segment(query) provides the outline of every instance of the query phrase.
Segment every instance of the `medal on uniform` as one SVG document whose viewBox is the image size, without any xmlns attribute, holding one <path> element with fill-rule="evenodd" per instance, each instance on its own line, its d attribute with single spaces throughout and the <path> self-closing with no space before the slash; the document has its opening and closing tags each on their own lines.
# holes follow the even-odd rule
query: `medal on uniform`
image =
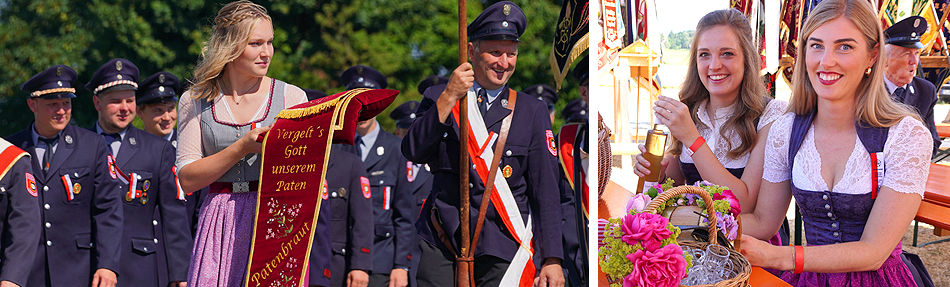
<svg viewBox="0 0 950 287">
<path fill-rule="evenodd" d="M 71 136 L 70 135 L 66 135 L 64 138 L 67 144 L 72 144 L 73 140 Z"/>
<path fill-rule="evenodd" d="M 113 179 L 117 179 L 117 173 L 115 164 L 114 159 L 110 153 L 108 156 L 107 154 L 107 160 L 109 168 L 110 175 Z"/>
<path fill-rule="evenodd" d="M 143 183 L 142 189 L 143 193 L 147 191 L 149 189 L 150 185 L 150 180 L 145 180 Z"/>
<path fill-rule="evenodd" d="M 130 138 L 129 140 L 131 145 L 135 145 L 137 144 L 135 138 Z"/>
<path fill-rule="evenodd" d="M 506 178 L 510 178 L 510 177 L 512 174 L 512 168 L 510 165 L 506 165 L 502 170 L 503 176 Z"/>
<path fill-rule="evenodd" d="M 80 193 L 81 189 L 81 186 L 78 182 L 73 184 L 73 191 L 72 189 L 73 194 L 78 195 Z"/>
<path fill-rule="evenodd" d="M 385 150 L 383 150 L 385 149 L 381 146 L 377 148 L 377 153 L 380 157 L 381 156 L 383 155 Z"/>
<path fill-rule="evenodd" d="M 140 201 L 143 205 L 147 203 L 148 201 L 148 199 L 146 195 L 145 197 L 143 192 L 143 196 L 140 199 Z"/>
<path fill-rule="evenodd" d="M 407 165 L 406 168 L 407 179 L 409 182 L 413 182 L 414 181 L 413 170 L 413 164 L 411 161 L 407 161 L 406 164 Z"/>
<path fill-rule="evenodd" d="M 345 197 L 347 192 L 346 189 L 341 187 L 341 188 L 338 189 L 337 193 L 339 197 Z"/>
<path fill-rule="evenodd" d="M 545 130 L 545 132 L 548 144 L 548 149 L 550 153 L 554 156 L 557 156 L 556 145 L 553 134 L 554 133 L 550 130 Z"/>
</svg>

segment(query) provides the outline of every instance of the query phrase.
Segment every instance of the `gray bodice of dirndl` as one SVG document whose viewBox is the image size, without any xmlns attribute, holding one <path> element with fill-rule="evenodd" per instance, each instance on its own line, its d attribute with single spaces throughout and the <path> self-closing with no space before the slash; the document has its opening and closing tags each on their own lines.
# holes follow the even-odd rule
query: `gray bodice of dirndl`
<svg viewBox="0 0 950 287">
<path fill-rule="evenodd" d="M 202 136 L 203 158 L 221 151 L 235 142 L 251 130 L 251 123 L 239 126 L 232 123 L 224 124 L 222 119 L 215 120 L 213 102 L 200 100 L 200 124 Z M 240 160 L 215 182 L 244 182 L 258 180 L 260 176 L 261 162 L 261 154 L 255 153 L 247 155 Z M 269 126 L 275 121 L 275 117 L 284 107 L 284 92 L 287 84 L 281 81 L 273 80 L 272 85 L 272 91 L 269 96 L 269 100 L 265 102 L 267 109 L 262 121 L 256 122 L 258 127 Z"/>
</svg>

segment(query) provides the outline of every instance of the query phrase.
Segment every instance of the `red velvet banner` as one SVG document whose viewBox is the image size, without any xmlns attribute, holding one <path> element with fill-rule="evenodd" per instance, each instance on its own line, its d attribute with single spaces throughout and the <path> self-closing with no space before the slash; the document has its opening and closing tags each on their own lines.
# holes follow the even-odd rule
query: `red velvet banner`
<svg viewBox="0 0 950 287">
<path fill-rule="evenodd" d="M 304 280 L 308 265 L 313 232 L 322 198 L 319 194 L 321 185 L 325 184 L 326 163 L 331 143 L 345 143 L 352 144 L 357 121 L 371 118 L 389 106 L 399 92 L 392 90 L 377 90 L 355 89 L 295 106 L 280 112 L 270 131 L 263 137 L 262 167 L 254 230 L 245 286 L 306 286 Z"/>
</svg>

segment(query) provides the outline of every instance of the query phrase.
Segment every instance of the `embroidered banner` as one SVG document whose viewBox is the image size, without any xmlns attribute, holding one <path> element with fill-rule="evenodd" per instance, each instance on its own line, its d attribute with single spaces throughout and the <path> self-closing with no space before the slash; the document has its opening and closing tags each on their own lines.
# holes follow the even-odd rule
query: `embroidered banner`
<svg viewBox="0 0 950 287">
<path fill-rule="evenodd" d="M 319 193 L 325 183 L 326 163 L 331 142 L 352 144 L 357 120 L 369 119 L 388 107 L 399 92 L 394 90 L 381 90 L 355 89 L 295 106 L 280 112 L 270 131 L 263 136 L 262 166 L 255 222 L 245 286 L 251 287 L 266 286 L 306 286 L 304 280 L 307 269 L 315 224 L 322 199 Z"/>
</svg>

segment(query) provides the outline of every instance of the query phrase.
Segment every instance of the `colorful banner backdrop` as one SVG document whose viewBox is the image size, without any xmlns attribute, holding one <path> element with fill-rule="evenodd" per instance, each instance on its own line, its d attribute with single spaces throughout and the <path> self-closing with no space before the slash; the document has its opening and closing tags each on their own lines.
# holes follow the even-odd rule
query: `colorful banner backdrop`
<svg viewBox="0 0 950 287">
<path fill-rule="evenodd" d="M 306 286 L 304 280 L 308 265 L 313 232 L 322 198 L 319 193 L 325 181 L 326 165 L 329 156 L 330 144 L 335 142 L 352 144 L 357 120 L 366 120 L 384 110 L 394 99 L 398 92 L 393 90 L 381 90 L 355 89 L 295 106 L 280 112 L 270 131 L 263 136 L 262 166 L 255 222 L 245 286 L 251 287 L 266 286 Z"/>
<path fill-rule="evenodd" d="M 604 22 L 604 42 L 609 49 L 619 49 L 622 44 L 620 37 L 619 26 L 619 19 L 617 0 L 603 0 L 602 3 Z"/>
<path fill-rule="evenodd" d="M 582 53 L 588 49 L 589 43 L 589 14 L 590 10 L 589 1 L 585 0 L 564 0 L 557 23 L 550 60 L 555 77 L 556 87 L 559 90 L 564 77 L 568 74 L 571 65 Z M 588 63 L 579 63 L 585 65 Z"/>
<path fill-rule="evenodd" d="M 798 35 L 800 31 L 800 22 L 803 3 L 803 0 L 781 0 L 781 17 L 779 37 L 779 50 L 780 59 L 786 55 L 794 59 L 797 55 Z M 792 77 L 793 65 L 780 68 L 784 79 L 789 83 Z"/>
</svg>

